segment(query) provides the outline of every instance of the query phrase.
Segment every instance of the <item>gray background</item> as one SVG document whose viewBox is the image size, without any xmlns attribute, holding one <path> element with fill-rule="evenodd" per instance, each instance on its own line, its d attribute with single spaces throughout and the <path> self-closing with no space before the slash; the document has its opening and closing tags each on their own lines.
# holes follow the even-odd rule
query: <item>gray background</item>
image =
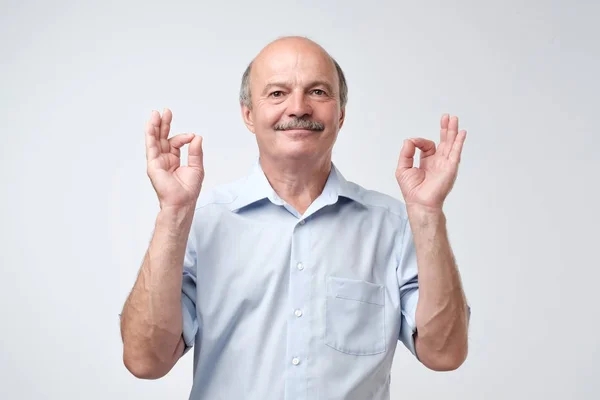
<svg viewBox="0 0 600 400">
<path fill-rule="evenodd" d="M 322 44 L 344 67 L 350 88 L 346 122 L 334 152 L 334 160 L 346 177 L 366 187 L 402 197 L 393 175 L 402 140 L 413 135 L 438 140 L 439 117 L 444 111 L 459 115 L 468 132 L 459 177 L 446 205 L 450 235 L 473 311 L 469 360 L 455 373 L 435 373 L 418 364 L 402 346 L 397 350 L 392 379 L 392 399 L 598 399 L 598 253 L 598 120 L 594 112 L 599 106 L 599 2 L 538 1 L 376 2 L 368 6 L 346 1 L 126 2 L 108 1 L 2 2 L 0 26 L 1 165 L 0 338 L 0 399 L 187 399 L 193 378 L 191 352 L 165 378 L 157 381 L 136 380 L 122 365 L 118 315 L 136 276 L 159 207 L 145 171 L 144 124 L 152 109 L 172 108 L 174 132 L 194 132 L 205 136 L 206 189 L 246 174 L 257 154 L 254 138 L 243 125 L 237 101 L 240 77 L 249 60 L 269 41 L 286 34 L 306 35 Z"/>
</svg>

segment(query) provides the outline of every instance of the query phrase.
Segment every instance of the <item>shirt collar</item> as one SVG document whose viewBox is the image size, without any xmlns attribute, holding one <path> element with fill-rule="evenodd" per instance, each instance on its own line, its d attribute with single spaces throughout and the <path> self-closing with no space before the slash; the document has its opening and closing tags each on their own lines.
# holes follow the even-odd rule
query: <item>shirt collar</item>
<svg viewBox="0 0 600 400">
<path fill-rule="evenodd" d="M 237 211 L 252 204 L 267 199 L 275 205 L 282 205 L 285 203 L 272 188 L 261 167 L 259 158 L 254 163 L 250 173 L 242 183 L 237 196 L 230 205 L 231 211 Z M 322 206 L 336 203 L 341 196 L 363 204 L 362 199 L 359 193 L 358 186 L 346 180 L 332 161 L 330 173 L 323 190 L 321 194 L 315 201 L 316 205 Z"/>
</svg>

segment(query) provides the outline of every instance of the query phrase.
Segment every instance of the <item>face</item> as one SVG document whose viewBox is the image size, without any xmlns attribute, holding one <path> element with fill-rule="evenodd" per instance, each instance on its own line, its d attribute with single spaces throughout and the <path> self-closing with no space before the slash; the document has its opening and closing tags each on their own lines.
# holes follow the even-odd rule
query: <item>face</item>
<svg viewBox="0 0 600 400">
<path fill-rule="evenodd" d="M 251 109 L 242 104 L 242 113 L 247 127 L 256 135 L 261 157 L 268 157 L 273 160 L 315 160 L 329 157 L 344 119 L 344 111 L 339 104 L 339 81 L 333 61 L 321 48 L 312 43 L 300 40 L 286 40 L 267 47 L 254 61 L 250 78 L 252 105 Z"/>
</svg>

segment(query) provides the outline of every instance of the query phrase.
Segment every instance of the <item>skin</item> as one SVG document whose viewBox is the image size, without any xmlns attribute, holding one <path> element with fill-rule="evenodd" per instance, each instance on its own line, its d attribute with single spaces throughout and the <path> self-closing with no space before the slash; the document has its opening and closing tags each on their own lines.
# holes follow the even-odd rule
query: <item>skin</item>
<svg viewBox="0 0 600 400">
<path fill-rule="evenodd" d="M 337 138 L 338 133 L 344 122 L 345 110 L 340 107 L 338 90 L 339 83 L 334 63 L 326 52 L 315 43 L 298 38 L 288 38 L 270 43 L 254 60 L 250 80 L 252 99 L 252 109 L 242 105 L 241 110 L 244 121 L 249 130 L 255 134 L 259 150 L 261 165 L 271 185 L 281 198 L 296 208 L 298 212 L 303 213 L 322 191 L 330 171 L 332 149 Z M 280 131 L 273 128 L 278 124 L 293 123 L 296 118 L 314 121 L 324 126 L 323 131 L 302 131 L 296 130 Z"/>
<path fill-rule="evenodd" d="M 443 114 L 440 124 L 440 142 L 438 148 L 433 141 L 421 138 L 414 138 L 405 140 L 400 153 L 396 174 L 396 178 L 406 203 L 409 220 L 415 241 L 419 281 L 419 300 L 417 304 L 416 318 L 417 332 L 415 339 L 416 352 L 421 362 L 430 369 L 438 371 L 447 371 L 456 369 L 465 362 L 468 351 L 468 308 L 459 273 L 449 242 L 443 205 L 456 180 L 462 150 L 466 137 L 466 130 L 458 131 L 458 118 Z M 416 149 L 420 150 L 420 168 L 413 167 Z"/>
<path fill-rule="evenodd" d="M 147 173 L 158 196 L 160 208 L 155 224 L 154 232 L 134 286 L 124 305 L 121 317 L 121 331 L 123 343 L 123 360 L 126 367 L 135 377 L 146 379 L 157 379 L 167 374 L 183 353 L 181 297 L 184 254 L 191 225 L 196 201 L 199 195 L 204 177 L 202 138 L 193 134 L 180 134 L 168 139 L 172 117 L 171 111 L 166 109 L 162 116 L 154 110 L 145 128 L 145 136 L 147 160 Z M 181 166 L 180 148 L 188 143 L 188 166 Z"/>
<path fill-rule="evenodd" d="M 241 104 L 242 117 L 249 130 L 256 136 L 262 168 L 273 188 L 281 198 L 303 213 L 322 191 L 330 171 L 332 150 L 346 115 L 339 101 L 339 82 L 333 61 L 321 47 L 307 39 L 292 37 L 278 40 L 265 47 L 254 60 L 250 78 L 252 101 L 251 107 Z M 184 253 L 196 203 L 204 177 L 202 137 L 192 134 L 180 134 L 169 138 L 172 113 L 166 108 L 162 115 L 153 110 L 145 129 L 146 137 L 147 173 L 158 196 L 160 207 L 153 235 L 134 286 L 124 306 L 121 322 L 124 364 L 133 375 L 146 379 L 157 379 L 167 374 L 183 354 L 182 319 L 180 304 Z M 443 204 L 455 181 L 466 132 L 458 130 L 458 118 L 444 115 L 441 121 L 440 142 L 437 148 L 434 142 L 421 138 L 407 139 L 401 148 L 396 177 L 407 206 L 408 214 L 416 245 L 420 293 L 416 316 L 417 333 L 415 337 L 417 354 L 422 363 L 430 369 L 444 371 L 458 368 L 466 359 L 468 321 L 467 306 L 458 271 L 448 240 Z M 188 144 L 188 166 L 181 165 L 180 148 Z M 421 149 L 421 160 L 419 169 L 413 166 L 416 149 Z"/>
</svg>

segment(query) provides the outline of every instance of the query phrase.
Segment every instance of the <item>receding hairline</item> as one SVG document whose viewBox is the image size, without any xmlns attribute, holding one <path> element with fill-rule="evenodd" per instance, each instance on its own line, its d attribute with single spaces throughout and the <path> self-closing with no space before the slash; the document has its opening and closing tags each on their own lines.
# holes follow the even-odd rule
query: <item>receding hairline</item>
<svg viewBox="0 0 600 400">
<path fill-rule="evenodd" d="M 336 71 L 338 79 L 338 93 L 340 100 L 340 107 L 345 108 L 347 101 L 347 92 L 348 90 L 344 72 L 336 59 L 327 52 L 322 46 L 308 38 L 299 36 L 289 36 L 276 39 L 263 48 L 259 53 L 247 66 L 242 76 L 242 79 L 239 99 L 240 103 L 245 105 L 249 108 L 252 108 L 250 83 L 253 67 L 259 57 L 275 44 L 281 41 L 294 40 L 303 40 L 316 47 L 319 48 L 322 53 L 327 56 L 332 63 Z"/>
</svg>

